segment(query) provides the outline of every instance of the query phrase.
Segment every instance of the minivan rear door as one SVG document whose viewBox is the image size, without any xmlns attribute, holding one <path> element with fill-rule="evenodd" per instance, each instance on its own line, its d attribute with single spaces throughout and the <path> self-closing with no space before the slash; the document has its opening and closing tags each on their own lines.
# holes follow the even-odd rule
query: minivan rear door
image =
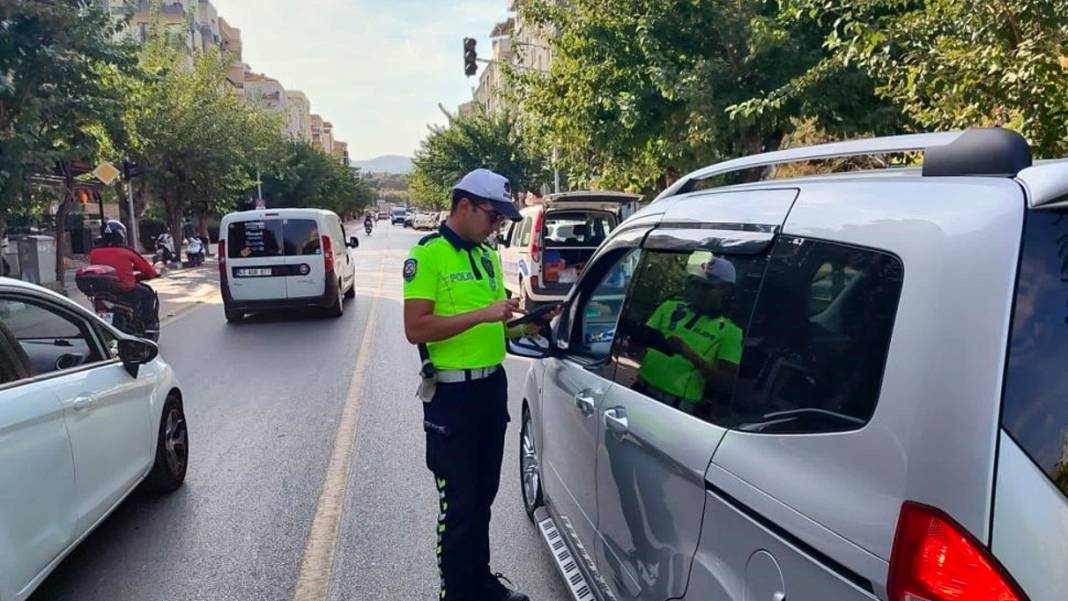
<svg viewBox="0 0 1068 601">
<path fill-rule="evenodd" d="M 283 219 L 276 217 L 250 214 L 248 218 L 231 221 L 226 227 L 226 244 L 228 279 L 231 295 L 235 301 L 275 300 L 287 298 L 287 270 L 283 253 Z"/>
<path fill-rule="evenodd" d="M 284 260 L 288 272 L 287 285 L 287 296 L 291 299 L 320 296 L 325 293 L 325 263 L 322 240 L 321 234 L 318 220 L 313 217 L 289 218 L 283 220 Z M 334 252 L 343 247 L 344 240 L 331 240 Z"/>
</svg>

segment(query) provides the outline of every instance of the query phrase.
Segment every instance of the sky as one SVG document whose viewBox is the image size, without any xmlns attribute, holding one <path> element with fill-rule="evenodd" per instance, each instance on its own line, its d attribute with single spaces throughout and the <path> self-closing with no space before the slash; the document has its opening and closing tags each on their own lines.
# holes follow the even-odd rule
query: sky
<svg viewBox="0 0 1068 601">
<path fill-rule="evenodd" d="M 335 138 L 347 142 L 352 160 L 363 160 L 386 154 L 412 155 L 427 132 L 427 125 L 446 122 L 438 103 L 453 112 L 471 97 L 478 78 L 463 76 L 462 40 L 465 36 L 478 38 L 479 57 L 490 56 L 489 34 L 494 24 L 507 18 L 508 0 L 212 0 L 220 16 L 242 32 L 243 60 L 255 71 L 279 80 L 286 89 L 302 90 L 311 100 L 312 110 L 334 125 Z"/>
</svg>

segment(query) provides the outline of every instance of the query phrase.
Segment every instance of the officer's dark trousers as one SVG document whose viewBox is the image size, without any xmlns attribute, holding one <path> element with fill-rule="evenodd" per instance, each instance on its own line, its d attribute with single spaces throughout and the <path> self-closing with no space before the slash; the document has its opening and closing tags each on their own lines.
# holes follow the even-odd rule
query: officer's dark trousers
<svg viewBox="0 0 1068 601">
<path fill-rule="evenodd" d="M 507 407 L 507 380 L 503 367 L 487 378 L 464 383 L 438 384 L 432 402 L 424 404 L 425 428 L 427 439 L 427 466 L 434 474 L 439 497 L 439 506 L 437 555 L 441 579 L 441 599 L 448 601 L 478 601 L 485 581 L 490 572 L 489 529 L 492 504 L 498 491 L 504 446 L 505 433 L 509 417 Z"/>
</svg>

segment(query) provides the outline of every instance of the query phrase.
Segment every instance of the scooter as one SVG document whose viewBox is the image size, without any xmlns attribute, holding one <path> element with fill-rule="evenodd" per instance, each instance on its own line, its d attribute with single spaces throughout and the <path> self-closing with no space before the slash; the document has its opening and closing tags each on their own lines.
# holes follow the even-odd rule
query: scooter
<svg viewBox="0 0 1068 601">
<path fill-rule="evenodd" d="M 202 240 L 196 236 L 191 236 L 187 242 L 186 255 L 190 267 L 198 267 L 204 263 L 206 252 L 205 246 Z"/>
<path fill-rule="evenodd" d="M 165 266 L 177 261 L 178 257 L 175 251 L 173 238 L 168 232 L 158 235 L 155 241 L 155 250 L 152 262 L 154 266 L 157 263 L 163 263 Z"/>
<path fill-rule="evenodd" d="M 137 284 L 152 291 L 154 301 L 151 314 L 155 316 L 153 323 L 145 323 L 139 318 L 136 309 L 118 289 L 119 278 L 118 273 L 113 267 L 98 265 L 91 265 L 78 270 L 75 277 L 77 287 L 89 299 L 94 311 L 101 319 L 128 334 L 158 342 L 160 334 L 158 294 L 150 287 L 142 283 Z M 142 279 L 141 273 L 137 273 L 138 282 Z"/>
</svg>

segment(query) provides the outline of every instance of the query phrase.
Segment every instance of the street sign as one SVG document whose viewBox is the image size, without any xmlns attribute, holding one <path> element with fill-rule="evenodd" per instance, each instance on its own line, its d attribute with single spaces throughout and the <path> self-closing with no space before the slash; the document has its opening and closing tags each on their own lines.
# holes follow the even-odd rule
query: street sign
<svg viewBox="0 0 1068 601">
<path fill-rule="evenodd" d="M 96 178 L 106 185 L 112 184 L 121 173 L 117 168 L 108 162 L 103 162 L 94 169 L 93 174 Z"/>
</svg>

